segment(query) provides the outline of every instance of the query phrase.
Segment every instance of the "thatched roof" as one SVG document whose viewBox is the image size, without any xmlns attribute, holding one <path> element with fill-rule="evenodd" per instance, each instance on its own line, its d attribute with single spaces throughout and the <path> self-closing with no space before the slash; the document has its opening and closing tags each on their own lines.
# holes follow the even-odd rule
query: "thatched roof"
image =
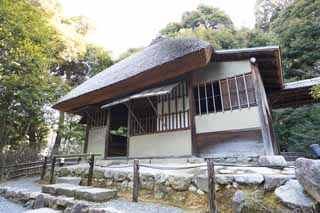
<svg viewBox="0 0 320 213">
<path fill-rule="evenodd" d="M 65 111 L 70 111 L 83 106 L 98 103 L 107 99 L 111 99 L 117 96 L 125 95 L 125 93 L 129 93 L 135 90 L 143 89 L 146 86 L 151 86 L 147 82 L 143 81 L 142 74 L 148 73 L 148 78 L 151 78 L 151 72 L 158 73 L 160 78 L 156 79 L 150 79 L 150 83 L 160 82 L 176 76 L 188 71 L 205 66 L 209 61 L 211 57 L 212 49 L 209 43 L 197 39 L 181 38 L 176 39 L 162 39 L 154 43 L 142 51 L 135 54 L 117 63 L 89 79 L 77 87 L 73 89 L 56 103 L 53 108 Z M 172 73 L 166 73 L 170 71 Z"/>
</svg>

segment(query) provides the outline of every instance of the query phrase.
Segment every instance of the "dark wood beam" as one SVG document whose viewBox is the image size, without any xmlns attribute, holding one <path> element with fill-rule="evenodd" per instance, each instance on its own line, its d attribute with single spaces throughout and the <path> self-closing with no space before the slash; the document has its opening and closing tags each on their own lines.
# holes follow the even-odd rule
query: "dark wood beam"
<svg viewBox="0 0 320 213">
<path fill-rule="evenodd" d="M 111 113 L 111 109 L 109 109 L 111 108 L 107 109 L 107 118 L 106 125 L 105 140 L 105 145 L 104 156 L 105 158 L 109 156 L 110 144 L 110 139 L 111 135 L 110 134 L 110 127 Z"/>
<path fill-rule="evenodd" d="M 186 81 L 188 93 L 189 107 L 189 121 L 191 133 L 192 149 L 192 155 L 197 155 L 198 153 L 198 147 L 196 139 L 196 133 L 195 118 L 195 114 L 196 114 L 195 110 L 195 106 L 193 90 L 193 77 L 192 73 L 190 73 L 187 78 L 187 83 Z"/>
</svg>

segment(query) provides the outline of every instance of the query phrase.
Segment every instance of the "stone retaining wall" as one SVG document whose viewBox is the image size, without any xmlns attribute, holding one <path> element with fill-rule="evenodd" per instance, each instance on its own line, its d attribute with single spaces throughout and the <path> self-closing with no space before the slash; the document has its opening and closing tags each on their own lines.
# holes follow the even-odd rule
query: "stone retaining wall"
<svg viewBox="0 0 320 213">
<path fill-rule="evenodd" d="M 180 173 L 164 171 L 140 172 L 140 189 L 152 194 L 155 199 L 172 200 L 172 198 L 181 205 L 188 203 L 188 198 L 190 194 L 195 195 L 205 203 L 207 202 L 208 183 L 206 169 L 205 166 L 203 170 L 194 169 L 188 173 Z M 270 192 L 290 179 L 295 178 L 295 175 L 289 174 L 267 174 L 249 173 L 249 174 L 238 172 L 241 174 L 216 174 L 216 190 L 218 191 L 225 188 L 230 189 L 237 189 L 243 187 L 253 187 L 263 189 Z M 96 166 L 94 169 L 93 178 L 93 185 L 99 187 L 112 188 L 116 188 L 121 192 L 128 192 L 132 190 L 133 186 L 133 175 L 132 170 L 111 169 L 106 167 L 100 167 Z M 86 184 L 88 173 L 88 167 L 84 166 L 77 167 L 68 167 L 58 168 L 56 172 L 56 176 L 73 176 L 82 177 L 82 184 Z M 222 172 L 227 172 L 227 170 L 218 170 Z"/>
</svg>

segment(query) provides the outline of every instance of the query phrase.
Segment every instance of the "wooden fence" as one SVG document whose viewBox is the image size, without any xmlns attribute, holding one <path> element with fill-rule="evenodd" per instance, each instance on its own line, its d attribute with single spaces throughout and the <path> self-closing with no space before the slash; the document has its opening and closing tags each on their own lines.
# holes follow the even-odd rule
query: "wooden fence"
<svg viewBox="0 0 320 213">
<path fill-rule="evenodd" d="M 0 179 L 10 179 L 17 178 L 23 176 L 28 176 L 41 174 L 43 161 L 37 161 L 33 162 L 21 163 L 12 165 L 4 166 L 0 167 Z"/>
</svg>

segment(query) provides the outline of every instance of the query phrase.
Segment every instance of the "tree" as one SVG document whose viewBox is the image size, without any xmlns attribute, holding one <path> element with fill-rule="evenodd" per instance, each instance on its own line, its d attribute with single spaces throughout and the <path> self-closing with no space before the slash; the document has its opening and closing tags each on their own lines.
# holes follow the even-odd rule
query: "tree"
<svg viewBox="0 0 320 213">
<path fill-rule="evenodd" d="M 233 30 L 233 24 L 230 17 L 223 11 L 218 8 L 213 7 L 206 5 L 200 4 L 196 10 L 184 12 L 180 23 L 169 23 L 165 28 L 160 31 L 161 34 L 173 37 L 182 29 L 195 29 L 199 27 L 204 27 L 204 28 L 213 30 L 223 28 L 229 29 Z"/>
<path fill-rule="evenodd" d="M 271 30 L 278 35 L 278 39 L 282 49 L 283 62 L 285 73 L 285 78 L 290 79 L 290 78 L 301 79 L 319 76 L 320 72 L 320 29 L 320 1 L 316 0 L 296 0 L 280 13 L 279 17 L 273 21 Z"/>
<path fill-rule="evenodd" d="M 60 43 L 59 39 L 54 36 L 54 29 L 47 20 L 47 15 L 24 0 L 2 0 L 0 3 L 0 91 L 0 150 L 2 153 L 5 147 L 7 150 L 14 149 L 18 146 L 25 144 L 37 150 L 41 147 L 45 141 L 48 128 L 45 117 L 47 112 L 46 108 L 57 98 L 59 92 L 64 90 L 64 86 L 61 82 L 60 79 L 50 75 L 50 65 L 52 62 L 52 56 L 56 51 L 56 44 Z"/>
<path fill-rule="evenodd" d="M 294 0 L 257 0 L 255 6 L 255 11 L 256 24 L 256 28 L 261 30 L 265 32 L 268 32 L 270 28 L 270 23 L 272 23 L 278 16 L 280 12 L 281 11 Z"/>
<path fill-rule="evenodd" d="M 118 62 L 134 54 L 135 53 L 136 53 L 143 50 L 145 48 L 143 47 L 139 47 L 135 48 L 130 48 L 126 51 L 124 53 L 120 54 L 117 60 L 116 61 Z"/>
</svg>

